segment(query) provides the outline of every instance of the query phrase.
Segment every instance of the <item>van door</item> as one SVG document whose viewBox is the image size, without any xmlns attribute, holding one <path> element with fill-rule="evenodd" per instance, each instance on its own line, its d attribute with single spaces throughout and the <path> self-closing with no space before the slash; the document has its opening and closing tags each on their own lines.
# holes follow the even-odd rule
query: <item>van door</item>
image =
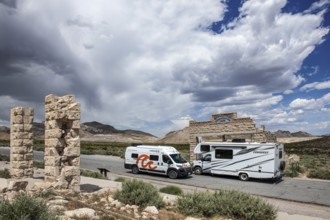
<svg viewBox="0 0 330 220">
<path fill-rule="evenodd" d="M 167 171 L 170 165 L 169 163 L 173 162 L 172 161 L 168 155 L 162 155 L 161 159 L 160 159 L 158 168 L 160 173 L 167 174 Z"/>
<path fill-rule="evenodd" d="M 153 173 L 164 173 L 164 172 L 161 165 L 160 159 L 161 159 L 159 155 L 157 154 L 150 154 L 149 161 L 150 161 L 149 163 L 153 165 L 149 167 L 148 172 Z"/>
</svg>

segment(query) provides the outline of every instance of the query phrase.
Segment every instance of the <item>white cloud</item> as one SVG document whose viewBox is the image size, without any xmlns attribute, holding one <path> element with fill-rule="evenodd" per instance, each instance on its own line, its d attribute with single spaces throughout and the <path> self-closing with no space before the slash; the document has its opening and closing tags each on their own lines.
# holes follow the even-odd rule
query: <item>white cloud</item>
<svg viewBox="0 0 330 220">
<path fill-rule="evenodd" d="M 286 90 L 282 93 L 288 95 L 293 93 L 293 90 Z"/>
<path fill-rule="evenodd" d="M 30 79 L 32 85 L 34 80 L 43 87 L 42 93 L 34 83 L 35 90 L 41 97 L 50 92 L 58 94 L 67 93 L 74 93 L 82 104 L 82 121 L 95 120 L 124 128 L 142 129 L 158 135 L 164 133 L 166 128 L 147 128 L 150 124 L 170 121 L 180 115 L 195 114 L 196 109 L 202 115 L 211 114 L 221 111 L 241 111 L 261 118 L 262 113 L 282 101 L 283 97 L 274 93 L 290 93 L 305 79 L 296 74 L 305 59 L 323 39 L 329 29 L 321 27 L 323 19 L 323 13 L 311 14 L 307 11 L 294 14 L 285 14 L 280 11 L 286 4 L 286 0 L 266 1 L 258 0 L 244 1 L 239 16 L 218 35 L 207 28 L 214 22 L 222 20 L 227 9 L 225 1 L 213 0 L 183 0 L 177 1 L 131 0 L 59 1 L 20 1 L 14 14 L 1 13 L 0 24 L 7 25 L 9 30 L 6 43 L 28 42 L 32 49 L 25 52 L 26 58 L 7 61 L 8 65 L 20 61 L 22 65 L 21 74 L 30 74 L 31 68 L 23 68 L 28 64 L 39 68 L 44 67 L 44 75 L 34 76 Z M 0 82 L 0 94 L 12 95 L 18 102 L 23 98 L 19 95 L 10 93 L 4 84 L 13 85 L 15 80 L 13 75 Z M 292 108 L 301 108 L 303 102 L 313 102 L 313 100 L 298 100 L 292 103 Z M 34 46 L 39 44 L 45 53 L 34 54 Z M 312 5 L 311 13 L 318 7 L 325 7 L 322 3 Z M 27 96 L 34 97 L 33 93 L 26 89 L 21 91 Z M 53 80 L 49 83 L 44 83 L 50 76 Z M 295 117 L 290 117 L 291 122 L 295 122 Z M 12 51 L 14 47 L 8 46 L 8 50 Z M 25 36 L 24 40 L 16 36 Z M 64 67 L 59 69 L 56 64 Z M 18 54 L 23 51 L 13 51 Z"/>
<path fill-rule="evenodd" d="M 299 89 L 302 91 L 310 91 L 315 90 L 330 89 L 330 80 L 328 81 L 320 82 L 316 82 L 308 84 L 306 84 Z"/>
<path fill-rule="evenodd" d="M 329 93 L 318 99 L 305 99 L 299 98 L 292 101 L 289 105 L 290 108 L 295 109 L 316 110 L 322 109 L 323 108 L 327 106 L 325 105 L 329 105 L 330 101 L 330 93 Z"/>
</svg>

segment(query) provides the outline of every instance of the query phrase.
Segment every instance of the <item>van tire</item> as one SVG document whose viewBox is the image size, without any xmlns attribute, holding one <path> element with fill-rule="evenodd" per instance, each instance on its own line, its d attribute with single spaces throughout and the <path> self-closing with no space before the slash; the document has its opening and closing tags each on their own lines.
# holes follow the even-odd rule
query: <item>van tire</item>
<svg viewBox="0 0 330 220">
<path fill-rule="evenodd" d="M 248 174 L 246 173 L 240 173 L 239 175 L 239 179 L 243 181 L 247 181 L 249 178 Z"/>
<path fill-rule="evenodd" d="M 201 175 L 203 173 L 202 168 L 198 166 L 199 167 L 195 167 L 194 170 L 194 174 L 197 175 Z"/>
<path fill-rule="evenodd" d="M 281 161 L 280 163 L 280 167 L 279 167 L 282 172 L 285 168 L 285 164 L 286 166 L 285 161 Z"/>
<path fill-rule="evenodd" d="M 178 172 L 175 170 L 170 170 L 168 173 L 169 178 L 172 179 L 176 179 L 178 176 Z"/>
<path fill-rule="evenodd" d="M 138 174 L 139 172 L 139 170 L 137 166 L 136 165 L 132 166 L 131 170 L 132 168 L 132 173 L 134 174 Z"/>
</svg>

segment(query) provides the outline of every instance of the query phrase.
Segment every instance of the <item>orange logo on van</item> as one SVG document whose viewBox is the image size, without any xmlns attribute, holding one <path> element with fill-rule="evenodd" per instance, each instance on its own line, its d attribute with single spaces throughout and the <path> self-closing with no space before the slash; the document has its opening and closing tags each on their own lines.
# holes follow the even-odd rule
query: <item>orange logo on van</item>
<svg viewBox="0 0 330 220">
<path fill-rule="evenodd" d="M 137 159 L 136 162 L 137 166 L 141 159 L 141 164 L 142 168 L 146 168 L 147 167 L 151 170 L 153 170 L 157 168 L 157 166 L 152 166 L 153 162 L 154 161 L 150 161 L 146 163 L 146 162 L 149 158 L 149 156 L 145 154 L 140 155 Z"/>
</svg>

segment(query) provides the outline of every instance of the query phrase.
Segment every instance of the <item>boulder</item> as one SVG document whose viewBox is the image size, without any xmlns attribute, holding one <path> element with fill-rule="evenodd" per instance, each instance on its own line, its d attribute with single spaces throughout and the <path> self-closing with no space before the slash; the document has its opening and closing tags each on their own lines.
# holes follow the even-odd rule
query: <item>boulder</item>
<svg viewBox="0 0 330 220">
<path fill-rule="evenodd" d="M 81 218 L 88 219 L 97 219 L 97 217 L 95 211 L 95 210 L 88 208 L 81 208 L 79 209 L 67 211 L 64 212 L 65 216 L 70 217 L 68 218 L 72 218 L 83 219 Z"/>
<path fill-rule="evenodd" d="M 158 209 L 154 206 L 149 206 L 145 208 L 144 211 L 145 212 L 146 212 L 153 215 L 158 215 L 159 213 Z"/>
<path fill-rule="evenodd" d="M 17 192 L 21 190 L 25 190 L 28 184 L 28 181 L 14 180 L 10 180 L 8 186 L 8 191 L 17 191 Z"/>
</svg>

